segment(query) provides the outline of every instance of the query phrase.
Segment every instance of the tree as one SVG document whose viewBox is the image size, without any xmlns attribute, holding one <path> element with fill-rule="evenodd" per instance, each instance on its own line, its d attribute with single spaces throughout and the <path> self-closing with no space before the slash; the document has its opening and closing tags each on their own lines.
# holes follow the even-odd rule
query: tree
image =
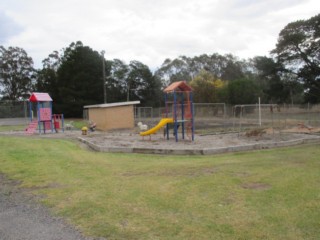
<svg viewBox="0 0 320 240">
<path fill-rule="evenodd" d="M 222 80 L 218 79 L 215 78 L 210 72 L 203 70 L 191 81 L 190 85 L 194 90 L 194 101 L 200 103 L 212 103 L 219 102 L 219 90 L 223 89 L 224 83 Z"/>
<path fill-rule="evenodd" d="M 245 64 L 237 59 L 237 58 L 230 54 L 226 55 L 222 66 L 221 67 L 221 79 L 231 81 L 238 79 L 244 78 L 245 76 L 243 67 L 244 65 Z"/>
<path fill-rule="evenodd" d="M 159 106 L 162 99 L 161 87 L 161 83 L 159 79 L 154 76 L 153 75 L 148 66 L 138 61 L 131 61 L 129 65 L 129 69 L 130 71 L 128 77 L 128 90 L 129 88 L 128 94 L 132 94 L 135 99 L 140 100 L 143 106 L 151 106 L 155 107 Z"/>
<path fill-rule="evenodd" d="M 244 79 L 240 79 L 229 82 L 228 87 L 227 85 L 229 99 L 229 103 L 232 104 L 252 104 L 256 103 L 258 98 L 260 95 L 260 91 L 258 86 L 254 80 L 245 78 Z"/>
<path fill-rule="evenodd" d="M 319 14 L 307 20 L 301 20 L 290 23 L 280 32 L 276 47 L 272 52 L 280 63 L 284 65 L 286 71 L 296 75 L 299 81 L 304 82 L 305 92 L 305 97 L 306 101 L 314 102 L 320 102 L 320 23 L 320 14 Z"/>
<path fill-rule="evenodd" d="M 157 78 L 153 76 L 148 66 L 138 61 L 133 60 L 127 65 L 122 61 L 118 59 L 114 59 L 111 66 L 111 76 L 109 80 L 108 87 L 112 93 L 112 99 L 117 101 L 132 100 L 140 100 L 143 105 L 154 106 L 159 105 L 159 94 L 161 87 L 161 82 Z"/>
<path fill-rule="evenodd" d="M 35 71 L 33 67 L 33 61 L 31 57 L 29 57 L 24 49 L 17 47 L 9 47 L 7 50 L 4 46 L 0 46 L 0 94 L 2 94 L 4 99 L 13 100 L 25 99 L 29 96 L 31 91 L 32 91 L 34 78 L 35 78 Z"/>
<path fill-rule="evenodd" d="M 289 92 L 285 88 L 284 83 L 281 79 L 281 70 L 282 66 L 271 58 L 261 56 L 257 56 L 252 59 L 252 64 L 255 69 L 255 73 L 257 80 L 258 85 L 259 83 L 261 90 L 262 88 L 264 93 L 261 97 L 263 102 L 277 103 L 281 103 L 286 101 L 289 97 Z"/>
<path fill-rule="evenodd" d="M 58 77 L 57 72 L 61 64 L 61 56 L 60 56 L 58 51 L 53 51 L 47 58 L 42 61 L 43 67 L 42 69 L 37 71 L 37 78 L 35 86 L 36 91 L 43 92 L 47 92 L 55 99 L 58 94 L 58 85 L 57 81 Z"/>
<path fill-rule="evenodd" d="M 231 54 L 224 55 L 224 56 L 215 53 L 211 55 L 205 54 L 191 58 L 185 56 L 181 56 L 178 58 L 173 60 L 169 59 L 166 59 L 159 69 L 154 74 L 163 81 L 163 85 L 167 85 L 173 82 L 183 80 L 188 81 L 192 81 L 200 72 L 200 71 L 204 70 L 212 74 L 215 78 L 227 81 L 231 81 L 237 79 L 247 77 L 247 64 L 245 61 L 241 61 L 236 57 Z"/>
<path fill-rule="evenodd" d="M 126 63 L 119 59 L 114 59 L 111 63 L 111 74 L 107 84 L 108 92 L 110 92 L 109 96 L 111 102 L 124 101 L 127 99 L 127 93 L 129 85 L 128 79 L 129 73 L 130 70 L 128 65 Z"/>
<path fill-rule="evenodd" d="M 55 105 L 57 110 L 64 113 L 68 117 L 81 117 L 84 105 L 96 104 L 103 102 L 102 79 L 102 59 L 99 53 L 84 45 L 79 41 L 75 43 L 71 43 L 70 46 L 65 49 L 61 60 L 61 64 L 57 72 L 58 76 L 57 83 L 59 90 L 55 100 L 56 104 Z"/>
<path fill-rule="evenodd" d="M 192 74 L 189 65 L 191 61 L 192 60 L 184 56 L 182 56 L 178 58 L 173 60 L 169 59 L 166 59 L 159 69 L 156 71 L 155 75 L 161 79 L 162 79 L 164 85 L 168 85 L 172 83 L 172 82 L 181 81 L 181 80 L 190 81 L 192 78 Z"/>
</svg>

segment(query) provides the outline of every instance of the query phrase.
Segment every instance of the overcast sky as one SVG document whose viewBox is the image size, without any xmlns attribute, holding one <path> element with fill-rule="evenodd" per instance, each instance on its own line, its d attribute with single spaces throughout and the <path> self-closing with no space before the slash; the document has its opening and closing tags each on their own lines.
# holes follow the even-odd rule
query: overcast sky
<svg viewBox="0 0 320 240">
<path fill-rule="evenodd" d="M 147 65 L 153 70 L 159 67 L 166 58 L 175 58 L 181 55 L 185 55 L 191 57 L 205 53 L 209 54 L 216 53 L 222 54 L 231 53 L 241 58 L 248 58 L 260 55 L 268 55 L 275 46 L 279 32 L 289 23 L 301 19 L 308 19 L 320 12 L 320 5 L 319 0 L 156 0 L 14 0 L 0 0 L 0 45 L 21 47 L 32 57 L 37 68 L 41 68 L 41 61 L 55 50 L 60 50 L 79 40 L 84 44 L 100 52 L 106 50 L 105 59 L 119 58 L 127 63 L 132 60 L 138 60 Z"/>
</svg>

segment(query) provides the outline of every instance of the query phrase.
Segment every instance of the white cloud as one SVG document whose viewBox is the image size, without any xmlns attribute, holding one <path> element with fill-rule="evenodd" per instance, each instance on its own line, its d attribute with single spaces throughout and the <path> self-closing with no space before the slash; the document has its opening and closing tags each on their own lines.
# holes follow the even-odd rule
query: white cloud
<svg viewBox="0 0 320 240">
<path fill-rule="evenodd" d="M 15 35 L 20 33 L 22 30 L 21 26 L 20 26 L 2 10 L 0 8 L 0 43 L 3 42 L 7 41 L 9 38 Z"/>
<path fill-rule="evenodd" d="M 316 0 L 267 0 L 177 0 L 173 1 L 165 0 L 154 1 L 150 0 L 57 0 L 53 1 L 33 0 L 4 0 L 0 9 L 22 29 L 0 39 L 0 43 L 9 46 L 18 46 L 24 48 L 33 59 L 38 67 L 43 59 L 54 50 L 59 50 L 78 40 L 98 51 L 105 50 L 107 59 L 119 58 L 125 61 L 138 60 L 148 65 L 153 69 L 160 66 L 167 57 L 174 58 L 180 55 L 194 56 L 205 53 L 210 54 L 216 52 L 223 54 L 231 53 L 242 58 L 252 57 L 258 55 L 267 55 L 275 46 L 279 32 L 290 22 L 303 18 L 307 19 L 319 13 Z"/>
</svg>

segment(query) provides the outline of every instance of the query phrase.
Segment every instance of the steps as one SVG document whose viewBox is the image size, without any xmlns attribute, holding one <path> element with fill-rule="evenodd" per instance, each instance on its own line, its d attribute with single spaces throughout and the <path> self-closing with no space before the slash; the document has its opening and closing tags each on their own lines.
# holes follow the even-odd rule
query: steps
<svg viewBox="0 0 320 240">
<path fill-rule="evenodd" d="M 26 132 L 24 132 L 28 135 L 30 135 L 34 134 L 38 126 L 38 122 L 39 121 L 35 120 L 31 122 L 30 122 L 27 128 L 26 127 Z"/>
</svg>

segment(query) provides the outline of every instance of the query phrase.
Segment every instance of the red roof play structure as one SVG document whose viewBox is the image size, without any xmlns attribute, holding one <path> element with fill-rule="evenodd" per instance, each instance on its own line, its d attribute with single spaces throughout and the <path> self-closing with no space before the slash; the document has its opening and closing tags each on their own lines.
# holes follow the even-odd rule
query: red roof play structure
<svg viewBox="0 0 320 240">
<path fill-rule="evenodd" d="M 46 93 L 35 92 L 33 93 L 32 94 L 29 99 L 30 102 L 51 102 L 53 101 L 49 95 L 50 94 Z"/>
<path fill-rule="evenodd" d="M 186 92 L 191 92 L 194 90 L 184 81 L 177 81 L 179 82 L 175 82 L 171 84 L 166 88 L 163 90 L 166 94 L 167 93 L 175 91 Z"/>
<path fill-rule="evenodd" d="M 64 118 L 63 114 L 52 114 L 52 105 L 53 101 L 48 93 L 38 92 L 33 92 L 30 97 L 29 100 L 30 122 L 26 130 L 26 134 L 34 134 L 38 128 L 40 135 L 43 130 L 43 133 L 46 133 L 46 130 L 51 130 L 51 132 L 58 132 L 58 129 L 62 129 L 64 132 Z M 36 102 L 36 109 L 34 109 L 32 105 Z"/>
<path fill-rule="evenodd" d="M 194 125 L 193 102 L 193 89 L 184 81 L 177 81 L 179 82 L 174 82 L 167 87 L 163 90 L 165 94 L 166 118 L 173 122 L 174 135 L 177 143 L 178 141 L 178 129 L 180 125 L 181 127 L 182 139 L 185 139 L 185 132 L 189 136 L 192 141 L 194 141 Z M 166 132 L 167 139 L 169 139 L 169 127 L 167 123 Z M 168 117 L 172 114 L 172 118 Z M 168 99 L 171 98 L 171 101 Z"/>
</svg>

